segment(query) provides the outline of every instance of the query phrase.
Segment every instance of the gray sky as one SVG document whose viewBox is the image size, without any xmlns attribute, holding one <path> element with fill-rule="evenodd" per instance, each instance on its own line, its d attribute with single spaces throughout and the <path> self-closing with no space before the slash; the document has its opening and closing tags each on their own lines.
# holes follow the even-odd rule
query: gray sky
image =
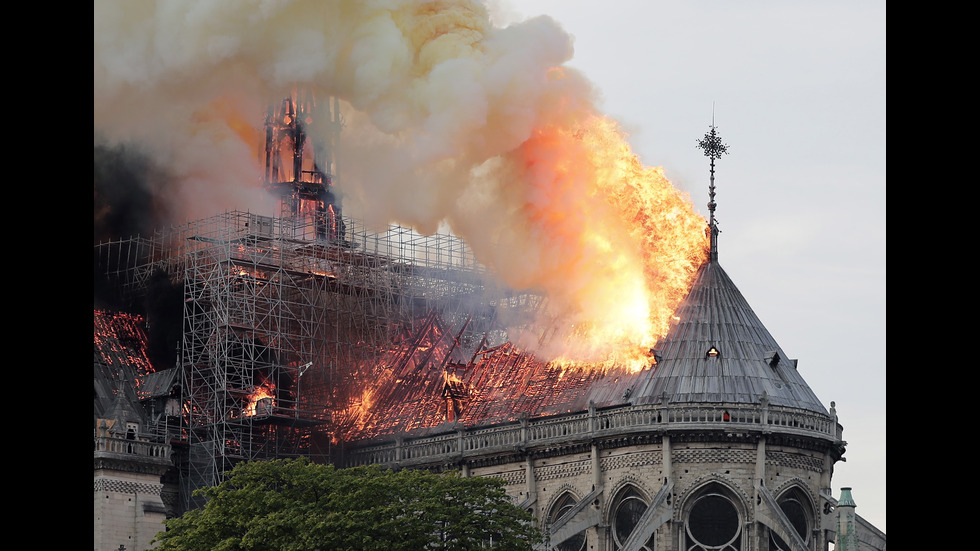
<svg viewBox="0 0 980 551">
<path fill-rule="evenodd" d="M 719 261 L 784 350 L 799 361 L 799 370 L 826 407 L 835 402 L 847 445 L 846 460 L 835 465 L 832 493 L 839 498 L 841 487 L 851 487 L 858 514 L 886 530 L 885 397 L 885 1 L 881 0 L 836 0 L 808 3 L 764 1 L 649 1 L 520 0 L 503 6 L 500 19 L 548 14 L 575 38 L 575 53 L 568 65 L 582 70 L 603 93 L 603 111 L 619 120 L 631 134 L 630 144 L 646 165 L 661 166 L 677 187 L 688 192 L 699 211 L 707 216 L 709 165 L 696 143 L 714 121 L 729 153 L 716 162 L 716 217 L 720 225 Z"/>
</svg>

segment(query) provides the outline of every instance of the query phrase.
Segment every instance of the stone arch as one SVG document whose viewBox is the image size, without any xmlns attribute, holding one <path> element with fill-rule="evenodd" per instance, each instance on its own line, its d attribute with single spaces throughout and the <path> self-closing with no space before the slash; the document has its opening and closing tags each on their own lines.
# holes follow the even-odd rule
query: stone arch
<svg viewBox="0 0 980 551">
<path fill-rule="evenodd" d="M 818 507 L 819 500 L 806 481 L 798 477 L 793 477 L 788 480 L 783 482 L 780 486 L 773 490 L 772 493 L 776 497 L 777 501 L 788 492 L 795 490 L 803 494 L 809 506 L 809 510 L 816 519 L 819 512 Z"/>
<path fill-rule="evenodd" d="M 608 520 L 612 512 L 612 508 L 615 500 L 624 490 L 628 486 L 632 486 L 638 489 L 648 504 L 656 492 L 651 492 L 644 480 L 635 475 L 627 475 L 618 479 L 613 486 L 606 490 L 601 509 L 602 518 Z"/>
<path fill-rule="evenodd" d="M 577 503 L 582 497 L 576 488 L 571 484 L 566 482 L 562 484 L 553 492 L 546 503 L 545 507 L 542 510 L 545 522 L 548 522 L 551 512 L 559 500 L 564 498 L 565 495 L 571 495 Z"/>
<path fill-rule="evenodd" d="M 820 516 L 816 500 L 806 482 L 801 479 L 795 477 L 780 485 L 778 490 L 771 492 L 782 513 L 796 530 L 796 534 L 791 535 L 785 532 L 785 528 L 780 525 L 770 527 L 768 522 L 764 523 L 770 529 L 769 546 L 773 549 L 787 549 L 791 547 L 787 542 L 789 538 L 799 535 L 804 544 L 811 545 L 813 532 L 820 525 Z"/>
<path fill-rule="evenodd" d="M 701 477 L 679 499 L 674 512 L 681 528 L 680 537 L 684 548 L 702 549 L 707 548 L 723 551 L 737 551 L 747 549 L 749 535 L 745 527 L 749 525 L 753 516 L 752 500 L 731 479 L 715 474 Z"/>
<path fill-rule="evenodd" d="M 609 549 L 619 549 L 637 528 L 641 516 L 651 504 L 654 495 L 639 477 L 629 475 L 620 479 L 610 492 L 603 509 L 603 517 L 608 527 Z M 644 550 L 653 548 L 645 544 L 639 548 Z M 651 541 L 654 536 L 650 535 Z"/>
<path fill-rule="evenodd" d="M 697 477 L 688 488 L 680 492 L 675 493 L 674 520 L 678 521 L 682 520 L 685 511 L 684 506 L 688 506 L 692 496 L 702 491 L 705 486 L 714 483 L 722 486 L 733 493 L 745 511 L 747 521 L 754 521 L 754 509 L 749 506 L 752 502 L 752 498 L 733 478 L 717 473 L 712 473 Z"/>
<path fill-rule="evenodd" d="M 554 492 L 542 512 L 543 518 L 543 525 L 549 526 L 558 520 L 580 502 L 582 498 L 574 487 L 568 483 L 564 483 Z M 552 548 L 558 551 L 584 551 L 587 543 L 585 530 L 572 535 L 562 536 L 561 540 Z"/>
</svg>

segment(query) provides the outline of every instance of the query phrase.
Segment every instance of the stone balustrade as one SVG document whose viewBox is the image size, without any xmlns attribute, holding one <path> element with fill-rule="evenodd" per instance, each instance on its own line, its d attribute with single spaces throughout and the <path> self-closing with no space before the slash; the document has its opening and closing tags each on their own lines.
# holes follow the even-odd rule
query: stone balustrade
<svg viewBox="0 0 980 551">
<path fill-rule="evenodd" d="M 95 453 L 101 452 L 132 455 L 157 458 L 166 460 L 170 460 L 171 446 L 167 444 L 120 438 L 104 437 L 95 436 Z"/>
<path fill-rule="evenodd" d="M 373 464 L 420 463 L 522 449 L 636 433 L 693 430 L 718 430 L 787 433 L 839 442 L 842 436 L 841 428 L 833 416 L 795 409 L 755 404 L 730 405 L 659 405 L 631 406 L 601 411 L 591 410 L 587 412 L 556 417 L 529 420 L 490 427 L 459 430 L 452 433 L 416 438 L 399 438 L 349 451 L 346 466 Z"/>
</svg>

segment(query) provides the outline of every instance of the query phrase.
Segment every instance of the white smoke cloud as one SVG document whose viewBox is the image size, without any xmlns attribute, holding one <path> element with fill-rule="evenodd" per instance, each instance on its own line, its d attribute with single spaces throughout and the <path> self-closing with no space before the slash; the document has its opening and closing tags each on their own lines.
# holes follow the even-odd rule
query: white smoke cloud
<svg viewBox="0 0 980 551">
<path fill-rule="evenodd" d="M 186 206 L 201 204 L 201 194 L 227 195 L 222 208 L 251 207 L 257 196 L 242 197 L 242 188 L 259 184 L 257 147 L 221 124 L 231 115 L 259 130 L 266 101 L 296 84 L 337 96 L 368 117 L 359 119 L 390 137 L 398 173 L 419 175 L 402 185 L 390 178 L 355 180 L 355 176 L 374 174 L 374 166 L 358 166 L 358 157 L 342 159 L 350 179 L 345 185 L 377 192 L 378 186 L 426 201 L 389 200 L 394 212 L 372 215 L 430 226 L 446 215 L 444 202 L 431 194 L 455 197 L 465 182 L 458 173 L 520 145 L 537 121 L 547 89 L 546 72 L 571 58 L 571 39 L 552 19 L 541 17 L 502 28 L 493 28 L 485 5 L 470 1 L 421 3 L 414 1 L 337 2 L 309 1 L 207 1 L 127 2 L 123 0 L 97 0 L 95 6 L 95 125 L 111 138 L 147 142 L 186 184 L 175 200 Z M 377 153 L 364 161 L 372 165 L 387 157 Z M 448 171 L 440 161 L 452 160 L 457 169 Z M 376 193 L 371 193 L 371 208 L 378 209 Z M 216 104 L 226 109 L 214 114 Z"/>
<path fill-rule="evenodd" d="M 560 193 L 547 190 L 554 177 L 543 157 L 532 171 L 521 165 L 519 150 L 542 126 L 572 128 L 596 113 L 596 92 L 584 76 L 563 66 L 573 55 L 573 38 L 546 15 L 495 27 L 485 3 L 468 0 L 376 0 L 361 2 L 309 0 L 171 0 L 156 2 L 95 0 L 94 126 L 111 140 L 141 142 L 180 182 L 166 199 L 189 220 L 229 209 L 270 210 L 269 199 L 261 190 L 260 137 L 266 104 L 296 86 L 343 100 L 345 125 L 337 152 L 339 179 L 346 211 L 378 227 L 399 222 L 427 235 L 446 223 L 513 286 L 544 288 L 564 311 L 593 312 L 601 308 L 579 302 L 582 288 L 597 283 L 589 269 L 606 261 L 606 252 L 578 244 L 567 235 L 551 235 L 528 214 L 543 209 L 564 210 L 601 230 L 596 218 L 606 211 L 585 173 Z"/>
</svg>

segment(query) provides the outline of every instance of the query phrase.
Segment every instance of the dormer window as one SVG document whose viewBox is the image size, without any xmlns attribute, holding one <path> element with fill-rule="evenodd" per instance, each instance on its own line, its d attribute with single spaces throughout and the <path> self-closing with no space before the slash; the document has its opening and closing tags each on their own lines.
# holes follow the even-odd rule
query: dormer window
<svg viewBox="0 0 980 551">
<path fill-rule="evenodd" d="M 770 366 L 771 367 L 775 368 L 781 359 L 777 351 L 773 350 L 766 353 L 765 359 Z"/>
<path fill-rule="evenodd" d="M 712 345 L 706 353 L 706 357 L 719 357 L 720 355 L 720 351 L 715 347 L 713 346 Z"/>
</svg>

